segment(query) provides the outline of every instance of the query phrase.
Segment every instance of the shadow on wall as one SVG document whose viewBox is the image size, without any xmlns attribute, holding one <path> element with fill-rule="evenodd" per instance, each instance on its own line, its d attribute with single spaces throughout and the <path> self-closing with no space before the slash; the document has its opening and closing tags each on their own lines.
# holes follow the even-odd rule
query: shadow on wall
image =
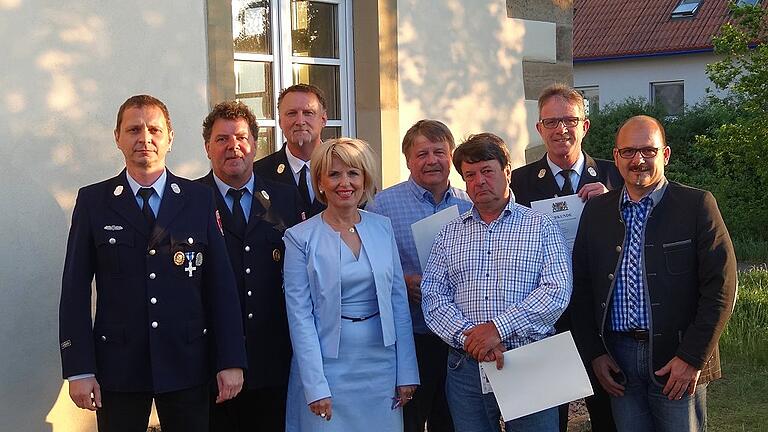
<svg viewBox="0 0 768 432">
<path fill-rule="evenodd" d="M 122 167 L 122 156 L 114 144 L 113 131 L 117 108 L 130 94 L 150 93 L 167 102 L 177 133 L 169 164 L 181 176 L 197 176 L 208 170 L 199 127 L 207 110 L 206 82 L 207 78 L 204 4 L 191 8 L 187 0 L 115 2 L 63 2 L 51 0 L 0 0 L 0 52 L 4 53 L 0 78 L 0 185 L 0 226 L 0 289 L 1 365 L 0 416 L 3 430 L 36 431 L 94 431 L 94 414 L 73 407 L 61 378 L 58 348 L 58 305 L 67 231 L 74 200 L 79 187 L 116 175 Z"/>
<path fill-rule="evenodd" d="M 415 121 L 423 116 L 442 119 L 451 126 L 458 142 L 469 133 L 489 131 L 497 134 L 505 140 L 510 148 L 514 165 L 524 164 L 524 149 L 529 144 L 531 126 L 528 121 L 531 107 L 535 109 L 535 101 L 525 103 L 522 63 L 525 58 L 555 63 L 555 24 L 519 20 L 507 18 L 506 4 L 504 0 L 424 2 L 408 0 L 398 4 L 399 19 L 398 44 L 401 123 L 400 127 L 404 131 Z"/>
</svg>

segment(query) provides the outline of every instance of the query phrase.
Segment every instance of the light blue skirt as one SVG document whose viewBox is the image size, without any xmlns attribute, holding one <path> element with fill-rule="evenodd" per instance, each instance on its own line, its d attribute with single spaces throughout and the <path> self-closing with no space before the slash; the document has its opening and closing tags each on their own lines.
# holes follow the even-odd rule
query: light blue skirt
<svg viewBox="0 0 768 432">
<path fill-rule="evenodd" d="M 396 386 L 396 356 L 395 345 L 384 347 L 380 318 L 376 316 L 364 321 L 358 322 L 342 319 L 339 352 L 338 359 L 323 358 L 323 368 L 332 396 L 332 418 L 329 422 L 309 411 L 300 380 L 295 356 L 291 366 L 286 415 L 286 431 L 291 432 L 326 431 L 352 432 L 363 431 L 399 432 L 403 430 L 402 408 L 391 409 Z"/>
</svg>

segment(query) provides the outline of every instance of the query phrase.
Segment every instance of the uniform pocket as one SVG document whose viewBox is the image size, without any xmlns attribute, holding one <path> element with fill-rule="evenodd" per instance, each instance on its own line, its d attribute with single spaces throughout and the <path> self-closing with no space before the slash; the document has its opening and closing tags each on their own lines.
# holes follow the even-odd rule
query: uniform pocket
<svg viewBox="0 0 768 432">
<path fill-rule="evenodd" d="M 177 278 L 188 280 L 199 280 L 202 272 L 206 265 L 207 256 L 207 239 L 203 233 L 195 232 L 177 232 L 170 235 L 170 255 L 174 269 L 173 273 Z"/>
<path fill-rule="evenodd" d="M 102 231 L 97 234 L 95 239 L 96 243 L 97 257 L 100 268 L 104 270 L 114 278 L 122 278 L 127 276 L 130 271 L 124 264 L 129 262 L 128 257 L 132 256 L 134 245 L 134 237 L 132 232 L 126 231 Z"/>
</svg>

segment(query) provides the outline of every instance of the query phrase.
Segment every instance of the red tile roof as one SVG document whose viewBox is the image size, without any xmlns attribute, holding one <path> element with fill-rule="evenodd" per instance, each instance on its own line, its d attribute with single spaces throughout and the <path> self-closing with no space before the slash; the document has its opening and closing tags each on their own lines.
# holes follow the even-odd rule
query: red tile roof
<svg viewBox="0 0 768 432">
<path fill-rule="evenodd" d="M 712 49 L 712 37 L 729 18 L 728 0 L 702 0 L 696 13 L 693 17 L 672 18 L 671 13 L 677 6 L 680 0 L 574 0 L 573 39 L 574 61 L 579 61 L 707 50 Z"/>
</svg>

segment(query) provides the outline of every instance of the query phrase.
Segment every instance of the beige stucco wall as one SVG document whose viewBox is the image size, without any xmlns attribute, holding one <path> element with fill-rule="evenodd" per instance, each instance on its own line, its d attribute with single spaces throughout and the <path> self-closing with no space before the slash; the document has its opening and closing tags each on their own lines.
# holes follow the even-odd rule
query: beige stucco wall
<svg viewBox="0 0 768 432">
<path fill-rule="evenodd" d="M 205 7 L 204 0 L 127 1 L 0 0 L 0 147 L 0 207 L 0 330 L 0 417 L 3 431 L 93 431 L 93 414 L 73 408 L 60 375 L 58 347 L 58 300 L 67 232 L 76 193 L 81 186 L 115 175 L 122 166 L 122 158 L 112 137 L 117 107 L 131 94 L 150 93 L 167 102 L 177 133 L 168 165 L 179 175 L 196 176 L 208 169 L 198 131 L 208 106 Z"/>
<path fill-rule="evenodd" d="M 535 101 L 526 101 L 523 80 L 523 61 L 556 62 L 555 23 L 508 18 L 505 0 L 443 1 L 397 0 L 398 32 L 397 48 L 398 58 L 398 87 L 400 140 L 414 122 L 422 118 L 434 118 L 445 122 L 451 129 L 458 142 L 471 133 L 492 132 L 502 137 L 510 147 L 514 167 L 524 164 L 525 148 L 538 138 L 534 127 L 537 113 Z M 405 179 L 409 175 L 404 160 L 401 156 L 398 179 Z M 399 151 L 400 142 L 387 143 L 389 152 Z M 461 185 L 460 178 L 455 174 L 451 182 Z M 397 167 L 384 167 L 389 171 Z"/>
</svg>

